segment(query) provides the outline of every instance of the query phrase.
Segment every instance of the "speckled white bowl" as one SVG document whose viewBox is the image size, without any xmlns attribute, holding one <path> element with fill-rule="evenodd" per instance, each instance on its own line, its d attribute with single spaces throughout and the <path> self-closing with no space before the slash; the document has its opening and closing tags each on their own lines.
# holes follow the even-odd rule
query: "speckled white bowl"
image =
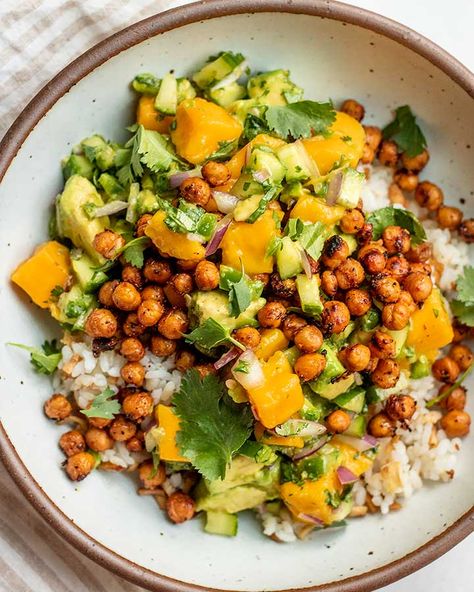
<svg viewBox="0 0 474 592">
<path fill-rule="evenodd" d="M 339 100 L 355 96 L 367 107 L 367 122 L 386 123 L 394 106 L 409 103 L 419 116 L 433 156 L 423 176 L 441 184 L 450 203 L 459 204 L 472 215 L 474 124 L 473 77 L 459 63 L 426 40 L 395 23 L 353 7 L 314 0 L 218 1 L 185 7 L 144 21 L 111 38 L 70 65 L 30 104 L 3 141 L 0 152 L 0 237 L 2 253 L 0 342 L 38 343 L 54 329 L 47 315 L 34 307 L 9 284 L 9 273 L 46 235 L 48 205 L 61 187 L 60 159 L 81 138 L 97 131 L 110 138 L 123 139 L 123 128 L 133 120 L 133 95 L 127 85 L 135 73 L 146 70 L 162 74 L 171 67 L 182 73 L 191 72 L 204 58 L 224 48 L 244 52 L 253 69 L 291 68 L 293 80 L 305 88 L 307 98 Z M 413 497 L 406 508 L 385 518 L 377 515 L 354 521 L 344 531 L 327 531 L 291 545 L 278 545 L 262 536 L 252 515 L 241 520 L 239 536 L 231 539 L 203 535 L 199 519 L 178 528 L 167 523 L 151 498 L 137 498 L 133 481 L 113 474 L 98 474 L 77 485 L 68 481 L 59 467 L 63 459 L 57 447 L 58 428 L 42 416 L 42 402 L 50 393 L 50 381 L 31 372 L 27 357 L 1 344 L 0 448 L 9 471 L 35 506 L 65 538 L 99 563 L 152 590 L 189 590 L 197 586 L 234 590 L 278 590 L 310 587 L 328 591 L 359 591 L 381 586 L 428 563 L 472 531 L 474 438 L 466 439 L 455 481 L 449 484 L 429 486 Z"/>
</svg>

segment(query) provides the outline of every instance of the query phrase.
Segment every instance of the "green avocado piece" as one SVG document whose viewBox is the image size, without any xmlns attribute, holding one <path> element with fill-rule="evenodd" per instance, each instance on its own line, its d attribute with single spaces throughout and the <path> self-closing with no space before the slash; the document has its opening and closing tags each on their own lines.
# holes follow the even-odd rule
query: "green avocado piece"
<svg viewBox="0 0 474 592">
<path fill-rule="evenodd" d="M 276 255 L 276 261 L 279 274 L 282 280 L 284 280 L 295 276 L 302 272 L 303 269 L 301 255 L 301 248 L 298 243 L 291 240 L 291 238 L 286 236 L 281 240 L 281 246 Z"/>
<path fill-rule="evenodd" d="M 94 166 L 85 156 L 76 154 L 71 154 L 67 159 L 63 161 L 62 167 L 63 175 L 65 181 L 73 175 L 80 175 L 90 180 L 93 178 L 94 170 Z"/>
<path fill-rule="evenodd" d="M 97 300 L 93 295 L 85 293 L 77 283 L 67 292 L 63 292 L 60 296 L 57 303 L 51 307 L 51 311 L 52 315 L 56 320 L 65 325 L 72 331 L 80 330 L 84 330 L 84 325 L 88 315 L 97 304 Z"/>
<path fill-rule="evenodd" d="M 319 315 L 323 309 L 323 305 L 321 301 L 319 288 L 320 284 L 319 278 L 316 274 L 310 278 L 303 274 L 296 276 L 296 284 L 297 290 L 301 303 L 301 307 L 304 312 L 311 315 Z"/>
<path fill-rule="evenodd" d="M 92 162 L 96 163 L 100 170 L 104 171 L 114 166 L 115 154 L 115 150 L 106 142 L 102 136 L 98 135 L 95 135 L 85 139 L 80 143 L 86 157 Z"/>
<path fill-rule="evenodd" d="M 230 84 L 226 86 L 214 89 L 211 89 L 206 93 L 209 99 L 210 99 L 222 107 L 226 108 L 236 101 L 241 100 L 246 95 L 246 91 L 245 87 L 234 81 Z"/>
<path fill-rule="evenodd" d="M 355 413 L 361 413 L 363 409 L 365 402 L 365 389 L 358 386 L 356 386 L 344 392 L 339 395 L 333 399 L 333 402 L 339 406 Z"/>
<path fill-rule="evenodd" d="M 351 423 L 348 428 L 344 431 L 344 435 L 356 437 L 362 437 L 366 432 L 366 418 L 362 415 L 357 415 L 352 418 Z"/>
<path fill-rule="evenodd" d="M 108 280 L 108 276 L 102 271 L 98 271 L 93 268 L 97 265 L 88 255 L 77 250 L 73 250 L 71 253 L 71 265 L 82 290 L 87 294 L 95 292 L 100 286 Z"/>
<path fill-rule="evenodd" d="M 344 373 L 345 369 L 338 357 L 336 349 L 332 346 L 325 342 L 320 350 L 326 352 L 326 367 L 320 376 L 314 381 L 308 383 L 311 389 L 318 394 L 325 398 L 330 399 L 334 398 L 349 388 L 354 381 L 353 375 L 338 381 L 336 379 Z"/>
<path fill-rule="evenodd" d="M 252 99 L 258 99 L 263 103 L 267 105 L 284 105 L 301 100 L 303 96 L 303 90 L 290 80 L 288 70 L 279 69 L 272 71 L 264 72 L 249 78 L 247 86 L 249 97 Z"/>
<path fill-rule="evenodd" d="M 204 528 L 206 533 L 227 536 L 234 536 L 237 534 L 238 526 L 238 519 L 237 515 L 224 512 L 208 511 L 206 514 L 206 522 Z"/>
<path fill-rule="evenodd" d="M 154 105 L 156 110 L 162 113 L 170 115 L 175 114 L 178 101 L 178 88 L 177 81 L 174 75 L 168 72 L 163 78 L 156 96 Z"/>
</svg>

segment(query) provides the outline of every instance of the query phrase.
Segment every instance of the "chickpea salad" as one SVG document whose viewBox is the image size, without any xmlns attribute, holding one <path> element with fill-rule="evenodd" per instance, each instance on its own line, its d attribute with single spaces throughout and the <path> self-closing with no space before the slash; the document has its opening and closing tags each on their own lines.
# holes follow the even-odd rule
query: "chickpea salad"
<svg viewBox="0 0 474 592">
<path fill-rule="evenodd" d="M 75 483 L 100 470 L 135 474 L 139 495 L 151 496 L 174 524 L 202 515 L 205 532 L 233 537 L 237 532 L 239 511 L 254 510 L 264 533 L 277 541 L 291 541 L 321 529 L 345 525 L 346 518 L 397 510 L 427 480 L 448 481 L 454 477 L 456 456 L 470 428 L 464 381 L 473 366 L 473 354 L 463 341 L 472 336 L 474 321 L 474 268 L 469 265 L 474 224 L 460 209 L 446 205 L 440 187 L 420 177 L 430 158 L 425 137 L 409 105 L 388 113 L 385 127 L 363 126 L 364 107 L 353 98 L 339 105 L 307 99 L 285 69 L 254 73 L 242 54 L 225 51 L 209 59 L 191 76 L 138 74 L 131 83 L 137 105 L 135 121 L 127 128 L 128 140 L 121 144 L 97 134 L 83 139 L 61 163 L 65 186 L 54 201 L 47 239 L 12 273 L 11 280 L 61 325 L 62 337 L 37 347 L 11 343 L 29 352 L 34 370 L 52 377 L 53 394 L 44 404 L 44 414 L 63 428 L 59 440 L 65 474 Z"/>
</svg>

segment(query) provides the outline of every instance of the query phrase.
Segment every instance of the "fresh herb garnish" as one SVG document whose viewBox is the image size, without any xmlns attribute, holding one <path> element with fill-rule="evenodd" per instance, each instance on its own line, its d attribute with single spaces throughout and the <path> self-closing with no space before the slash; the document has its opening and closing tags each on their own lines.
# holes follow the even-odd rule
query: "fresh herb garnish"
<svg viewBox="0 0 474 592">
<path fill-rule="evenodd" d="M 460 322 L 470 327 L 474 327 L 474 266 L 465 266 L 462 275 L 458 277 L 456 284 L 457 292 L 457 298 L 450 303 L 451 307 L 453 313 Z"/>
<path fill-rule="evenodd" d="M 237 364 L 233 369 L 234 372 L 248 374 L 250 366 L 248 361 L 242 360 L 237 363 Z"/>
<path fill-rule="evenodd" d="M 474 368 L 474 363 L 472 363 L 464 372 L 458 379 L 458 380 L 442 393 L 436 397 L 430 400 L 426 403 L 426 407 L 429 408 L 439 404 L 440 402 L 446 398 L 456 389 L 460 386 L 469 375 Z"/>
<path fill-rule="evenodd" d="M 89 417 L 108 419 L 114 419 L 115 415 L 119 413 L 121 408 L 120 402 L 112 398 L 116 395 L 110 387 L 106 387 L 106 389 L 96 396 L 92 402 L 91 406 L 87 409 L 80 412 Z"/>
<path fill-rule="evenodd" d="M 64 288 L 62 286 L 58 285 L 57 285 L 51 290 L 51 294 L 50 292 L 52 298 L 55 299 L 59 298 L 60 295 L 64 292 Z"/>
<path fill-rule="evenodd" d="M 174 232 L 181 233 L 195 233 L 201 235 L 206 241 L 210 238 L 214 230 L 217 223 L 217 219 L 215 215 L 207 212 L 202 208 L 189 203 L 184 200 L 179 200 L 178 207 L 173 206 L 169 201 L 162 199 L 158 201 L 160 208 L 167 214 L 164 221 L 168 228 Z"/>
<path fill-rule="evenodd" d="M 229 301 L 230 313 L 233 317 L 237 317 L 248 308 L 252 300 L 252 292 L 248 281 L 242 268 L 240 279 L 232 284 L 229 291 Z"/>
<path fill-rule="evenodd" d="M 49 341 L 51 342 L 45 341 L 40 348 L 32 347 L 22 344 L 9 342 L 8 345 L 14 346 L 25 350 L 30 353 L 30 361 L 36 372 L 43 374 L 50 375 L 55 371 L 60 361 L 62 356 L 56 340 Z"/>
<path fill-rule="evenodd" d="M 277 195 L 282 188 L 277 186 L 271 186 L 268 190 L 261 198 L 257 207 L 253 213 L 247 218 L 246 223 L 253 224 L 266 210 L 267 206 Z"/>
<path fill-rule="evenodd" d="M 416 122 L 416 118 L 407 104 L 396 109 L 395 114 L 395 119 L 383 129 L 383 135 L 384 139 L 391 138 L 396 142 L 400 149 L 404 151 L 409 157 L 413 157 L 423 152 L 427 145 L 426 139 L 421 129 Z"/>
<path fill-rule="evenodd" d="M 144 262 L 144 251 L 150 246 L 151 242 L 149 238 L 145 236 L 138 237 L 131 240 L 122 247 L 116 250 L 114 258 L 101 265 L 94 268 L 95 272 L 106 272 L 114 266 L 120 255 L 123 254 L 126 261 L 135 266 L 141 268 Z"/>
<path fill-rule="evenodd" d="M 411 240 L 414 244 L 418 244 L 426 240 L 426 234 L 423 226 L 413 213 L 407 210 L 388 206 L 374 211 L 368 216 L 367 220 L 373 227 L 373 240 L 377 240 L 381 237 L 383 232 L 386 227 L 391 225 L 400 226 L 408 230 L 411 236 Z"/>
<path fill-rule="evenodd" d="M 211 318 L 208 318 L 200 325 L 188 334 L 184 334 L 187 343 L 191 343 L 199 345 L 207 349 L 211 349 L 229 342 L 245 351 L 245 347 L 231 336 L 230 330 Z"/>
<path fill-rule="evenodd" d="M 218 146 L 219 146 L 217 150 L 207 158 L 210 160 L 217 161 L 225 160 L 229 159 L 231 155 L 235 152 L 238 147 L 238 138 L 237 140 L 227 141 L 223 141 L 219 142 Z"/>
</svg>

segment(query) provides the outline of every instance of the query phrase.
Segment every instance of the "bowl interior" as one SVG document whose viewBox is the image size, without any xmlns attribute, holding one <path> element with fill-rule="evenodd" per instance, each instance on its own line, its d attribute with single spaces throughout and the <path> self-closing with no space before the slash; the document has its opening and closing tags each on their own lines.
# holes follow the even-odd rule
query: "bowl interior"
<svg viewBox="0 0 474 592">
<path fill-rule="evenodd" d="M 59 161 L 81 138 L 96 132 L 117 140 L 125 138 L 124 127 L 132 122 L 134 98 L 127 84 L 137 72 L 150 71 L 161 75 L 171 68 L 188 74 L 208 56 L 227 48 L 245 53 L 253 70 L 289 68 L 295 81 L 306 89 L 306 98 L 339 101 L 350 96 L 359 99 L 366 107 L 368 123 L 386 124 L 394 107 L 408 103 L 420 117 L 433 156 L 424 176 L 443 186 L 448 201 L 472 212 L 473 181 L 471 144 L 474 148 L 474 104 L 466 92 L 427 60 L 399 44 L 364 28 L 314 16 L 278 13 L 265 13 L 222 17 L 187 25 L 150 39 L 115 56 L 76 84 L 35 127 L 12 163 L 0 187 L 0 241 L 3 257 L 1 272 L 2 322 L 0 326 L 1 344 L 11 341 L 37 345 L 54 330 L 46 314 L 29 305 L 28 300 L 9 285 L 9 272 L 46 236 L 48 206 L 62 185 Z M 379 515 L 352 521 L 348 528 L 314 535 L 310 541 L 280 546 L 261 535 L 252 515 L 241 519 L 239 537 L 231 539 L 203 535 L 199 519 L 178 528 L 168 524 L 151 498 L 137 498 L 133 479 L 103 472 L 77 485 L 68 481 L 59 467 L 63 459 L 56 445 L 61 430 L 44 418 L 40 407 L 52 390 L 48 380 L 32 373 L 26 355 L 3 344 L 0 348 L 1 378 L 0 419 L 25 466 L 55 504 L 79 527 L 99 543 L 143 567 L 185 582 L 224 589 L 271 590 L 313 586 L 361 574 L 405 556 L 442 532 L 470 508 L 474 495 L 472 468 L 474 439 L 466 439 L 456 479 L 448 485 L 430 485 L 411 499 L 405 509 L 383 518 Z"/>
</svg>

